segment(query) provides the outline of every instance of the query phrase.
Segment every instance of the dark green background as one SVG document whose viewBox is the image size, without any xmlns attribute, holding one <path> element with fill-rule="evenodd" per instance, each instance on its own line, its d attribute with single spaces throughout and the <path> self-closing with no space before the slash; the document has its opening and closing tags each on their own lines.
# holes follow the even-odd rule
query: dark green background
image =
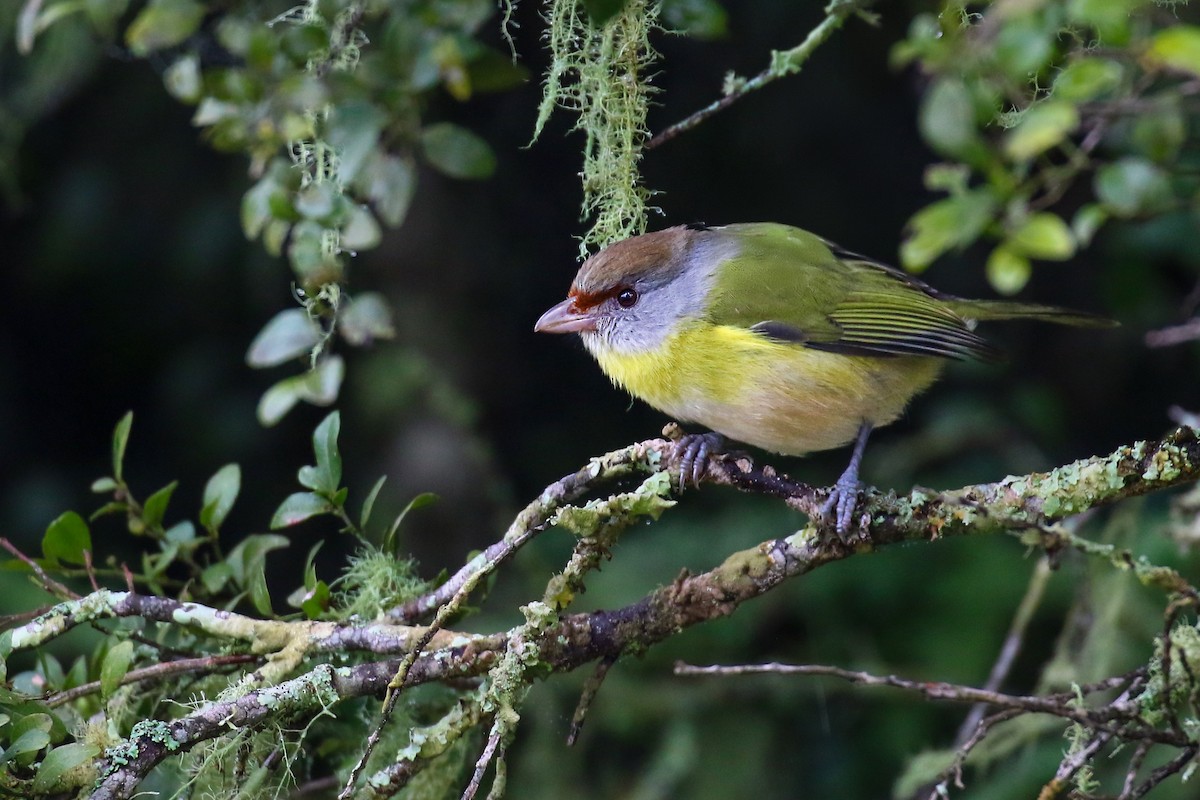
<svg viewBox="0 0 1200 800">
<path fill-rule="evenodd" d="M 0 208 L 0 271 L 6 303 L 0 323 L 0 533 L 35 553 L 46 523 L 67 508 L 87 512 L 99 504 L 87 485 L 107 470 L 111 427 L 128 408 L 136 414 L 126 472 L 144 496 L 175 477 L 182 481 L 168 522 L 195 509 L 206 477 L 229 460 L 242 464 L 242 494 L 225 527 L 229 534 L 260 532 L 310 456 L 309 433 L 326 411 L 302 406 L 271 430 L 254 421 L 256 399 L 287 371 L 252 371 L 242 361 L 248 342 L 270 316 L 291 303 L 289 270 L 243 238 L 238 221 L 239 198 L 249 184 L 243 160 L 210 151 L 189 122 L 192 111 L 166 97 L 157 65 L 109 54 L 26 133 L 14 163 L 20 194 Z M 560 114 L 539 142 L 526 150 L 540 92 L 535 80 L 517 91 L 458 103 L 443 96 L 429 112 L 479 131 L 500 156 L 496 175 L 484 183 L 457 182 L 425 169 L 407 222 L 353 262 L 349 290 L 383 290 L 396 313 L 397 340 L 347 354 L 349 375 L 339 403 L 348 483 L 355 506 L 380 472 L 390 475 L 381 503 L 396 511 L 417 492 L 435 491 L 443 501 L 413 514 L 402 534 L 430 576 L 496 539 L 513 514 L 545 485 L 596 455 L 657 434 L 666 419 L 613 389 L 574 340 L 532 334 L 537 314 L 562 297 L 576 267 L 579 139 Z M 983 683 L 1035 559 L 1013 540 L 980 540 L 912 546 L 835 565 L 614 668 L 574 751 L 562 743 L 583 675 L 554 678 L 534 690 L 516 746 L 511 797 L 880 797 L 909 756 L 949 742 L 964 711 L 813 679 L 675 679 L 672 660 L 826 662 L 932 680 Z M 1142 332 L 1184 319 L 1181 303 L 1197 279 L 1196 219 L 1182 214 L 1156 224 L 1111 226 L 1075 262 L 1040 266 L 1023 297 L 1117 316 L 1123 328 L 1093 333 L 1009 323 L 986 331 L 1012 358 L 1002 366 L 960 365 L 868 449 L 864 478 L 885 488 L 948 487 L 1051 466 L 1166 430 L 1168 405 L 1199 406 L 1196 346 L 1147 351 Z M 643 171 L 665 214 L 650 225 L 775 220 L 806 227 L 861 253 L 893 261 L 907 217 L 930 201 L 920 178 L 933 157 L 915 134 L 921 76 L 888 68 L 888 49 L 904 32 L 905 13 L 887 6 L 876 29 L 853 20 L 796 76 L 744 100 L 695 131 L 646 155 Z M 688 569 L 711 567 L 729 552 L 789 533 L 804 520 L 774 503 L 713 488 L 690 494 L 659 525 L 631 530 L 580 602 L 582 608 L 622 605 Z M 729 37 L 706 43 L 664 37 L 655 131 L 717 97 L 724 71 L 752 74 L 766 65 L 770 48 L 791 48 L 822 15 L 816 3 L 729 3 Z M 550 532 L 506 570 L 476 626 L 508 625 L 570 551 L 566 534 Z M 1029 690 L 1088 571 L 1070 556 L 1055 577 L 1009 689 Z M 1065 744 L 1052 732 L 1042 747 L 1020 750 L 1006 768 L 976 782 L 970 797 L 1030 797 L 1053 770 Z M 315 541 L 330 537 L 318 563 L 323 578 L 334 578 L 350 545 L 319 522 L 294 530 L 294 548 L 270 562 L 276 605 L 299 583 L 298 562 Z M 942 260 L 925 276 L 944 290 L 987 297 L 981 250 Z M 847 452 L 772 461 L 804 480 L 827 484 L 841 471 Z M 536 4 L 521 5 L 517 45 L 534 75 L 543 69 Z M 138 545 L 111 519 L 95 528 L 96 549 L 132 558 Z M 1157 629 L 1159 600 L 1125 581 L 1137 631 Z M 3 612 L 38 605 L 43 597 L 18 578 L 0 602 Z M 22 63 L 7 43 L 0 52 L 0 82 Z M 1151 498 L 1142 519 L 1161 520 L 1165 498 Z M 1137 649 L 1116 662 L 1131 667 L 1149 655 Z"/>
</svg>

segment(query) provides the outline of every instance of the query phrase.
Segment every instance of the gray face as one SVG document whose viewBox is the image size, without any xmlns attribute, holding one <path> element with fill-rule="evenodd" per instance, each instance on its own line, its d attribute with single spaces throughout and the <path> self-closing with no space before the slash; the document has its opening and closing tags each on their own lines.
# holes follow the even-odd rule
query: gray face
<svg viewBox="0 0 1200 800">
<path fill-rule="evenodd" d="M 621 303 L 622 295 L 608 298 L 595 309 L 598 317 L 595 331 L 582 333 L 584 344 L 589 350 L 606 349 L 628 354 L 657 350 L 669 335 L 678 330 L 682 323 L 702 317 L 708 304 L 706 300 L 712 288 L 717 268 L 721 263 L 736 255 L 737 248 L 734 242 L 714 231 L 705 231 L 706 235 L 694 236 L 682 254 L 684 262 L 681 269 L 666 269 L 657 264 L 628 282 L 628 287 L 636 296 L 636 300 L 627 307 Z"/>
</svg>

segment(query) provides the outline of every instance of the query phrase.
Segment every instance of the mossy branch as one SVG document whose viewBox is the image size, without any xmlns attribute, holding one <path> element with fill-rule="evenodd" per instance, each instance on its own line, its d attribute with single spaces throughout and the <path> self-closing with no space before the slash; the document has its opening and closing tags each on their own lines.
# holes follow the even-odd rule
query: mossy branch
<svg viewBox="0 0 1200 800">
<path fill-rule="evenodd" d="M 652 439 L 608 454 L 550 486 L 520 515 L 503 540 L 450 580 L 450 596 L 438 591 L 392 615 L 406 620 L 437 608 L 438 624 L 426 627 L 409 624 L 264 621 L 196 604 L 126 592 L 99 591 L 58 604 L 40 617 L 5 633 L 0 643 L 6 653 L 38 648 L 79 625 L 105 618 L 138 617 L 232 642 L 265 660 L 223 694 L 178 719 L 140 723 L 123 743 L 108 750 L 93 776 L 101 778 L 92 797 L 129 798 L 156 763 L 207 740 L 288 720 L 311 718 L 352 697 L 377 696 L 403 685 L 486 676 L 475 695 L 422 734 L 438 741 L 415 747 L 377 777 L 395 789 L 474 726 L 490 727 L 488 746 L 475 771 L 481 776 L 493 758 L 500 758 L 520 719 L 517 710 L 529 686 L 540 677 L 642 651 L 692 626 L 733 613 L 741 604 L 826 564 L 905 541 L 1000 532 L 1016 534 L 1052 553 L 1067 546 L 1106 560 L 1172 595 L 1174 608 L 1197 606 L 1197 591 L 1174 571 L 1149 564 L 1129 553 L 1083 539 L 1055 524 L 1062 517 L 1200 479 L 1200 440 L 1191 428 L 1179 428 L 1160 440 L 1140 442 L 1051 470 L 943 492 L 917 489 L 904 496 L 868 491 L 862 501 L 857 536 L 848 543 L 815 525 L 732 554 L 711 571 L 681 577 L 623 608 L 565 615 L 554 609 L 566 605 L 586 573 L 614 543 L 625 516 L 655 516 L 671 506 L 663 479 L 646 480 L 636 489 L 570 511 L 568 504 L 630 475 L 660 476 L 677 466 L 675 441 Z M 439 629 L 454 601 L 557 518 L 570 526 L 586 546 L 577 549 L 564 580 L 552 581 L 543 598 L 524 607 L 526 622 L 507 631 L 478 635 Z M 712 456 L 705 481 L 780 498 L 797 508 L 814 514 L 828 494 L 743 458 Z M 352 649 L 391 657 L 346 667 L 302 667 L 306 658 Z M 1105 729 L 1132 740 L 1146 733 L 1148 694 L 1139 696 L 1141 718 Z M 1149 740 L 1178 744 L 1172 713 L 1164 713 Z M 1182 667 L 1157 706 L 1168 709 L 1188 682 Z M 1173 663 L 1194 649 L 1189 639 L 1177 637 L 1169 659 Z"/>
</svg>

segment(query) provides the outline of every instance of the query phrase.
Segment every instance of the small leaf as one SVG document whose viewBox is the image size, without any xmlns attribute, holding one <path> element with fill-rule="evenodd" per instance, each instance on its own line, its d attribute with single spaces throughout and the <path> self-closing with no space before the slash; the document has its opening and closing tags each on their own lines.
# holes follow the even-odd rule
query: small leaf
<svg viewBox="0 0 1200 800">
<path fill-rule="evenodd" d="M 1098 197 L 1110 212 L 1119 217 L 1127 217 L 1164 210 L 1172 204 L 1174 199 L 1168 178 L 1160 168 L 1145 159 L 1126 157 L 1098 169 L 1094 179 L 1094 187 Z"/>
<path fill-rule="evenodd" d="M 421 133 L 421 143 L 425 156 L 432 166 L 449 176 L 464 179 L 482 179 L 491 176 L 496 166 L 496 158 L 487 142 L 467 129 L 450 123 L 438 123 L 425 128 Z"/>
<path fill-rule="evenodd" d="M 1026 161 L 1061 143 L 1079 125 L 1079 114 L 1075 106 L 1069 102 L 1050 99 L 1038 103 L 1025 110 L 1015 127 L 1008 132 L 1004 144 L 1004 149 L 1009 158 L 1016 161 Z"/>
<path fill-rule="evenodd" d="M 298 401 L 303 400 L 318 405 L 329 405 L 336 399 L 344 374 L 344 360 L 339 356 L 331 356 L 320 363 L 317 368 L 300 375 L 287 378 L 271 386 L 259 401 L 258 416 L 261 423 L 266 426 L 275 425 Z"/>
<path fill-rule="evenodd" d="M 177 548 L 181 545 L 186 545 L 194 543 L 195 539 L 195 527 L 191 521 L 186 520 L 177 523 L 165 531 L 163 537 L 164 542 Z"/>
<path fill-rule="evenodd" d="M 406 517 L 410 512 L 432 504 L 438 500 L 438 495 L 430 492 L 425 492 L 414 497 L 396 517 L 389 529 L 383 543 L 382 549 L 386 551 L 391 547 L 399 528 Z"/>
<path fill-rule="evenodd" d="M 317 554 L 321 549 L 326 541 L 320 540 L 311 548 L 306 558 L 304 573 L 304 588 L 311 591 L 316 585 L 318 580 L 316 572 L 315 559 Z"/>
<path fill-rule="evenodd" d="M 376 105 L 363 101 L 353 101 L 332 107 L 324 126 L 326 139 L 338 150 L 338 180 L 346 186 L 356 179 L 376 147 L 383 129 L 388 120 L 387 114 Z"/>
<path fill-rule="evenodd" d="M 298 524 L 314 516 L 331 512 L 335 509 L 330 502 L 318 495 L 311 492 L 299 492 L 291 495 L 283 501 L 274 514 L 270 524 L 272 531 Z"/>
<path fill-rule="evenodd" d="M 348 343 L 355 346 L 366 345 L 376 339 L 392 339 L 395 333 L 392 323 L 391 313 L 386 301 L 381 294 L 373 292 L 355 296 L 338 315 L 337 325 L 339 331 Z"/>
<path fill-rule="evenodd" d="M 110 492 L 116 489 L 118 485 L 114 479 L 110 477 L 105 477 L 95 480 L 90 487 L 92 492 L 101 494 Z"/>
<path fill-rule="evenodd" d="M 1158 32 L 1152 39 L 1147 55 L 1154 61 L 1163 66 L 1200 76 L 1200 27 L 1192 25 L 1175 25 Z"/>
<path fill-rule="evenodd" d="M 310 353 L 312 349 L 321 339 L 321 332 L 318 325 L 310 318 L 304 309 L 295 308 L 282 311 L 275 315 L 259 333 L 252 342 L 246 356 L 246 361 L 249 366 L 257 368 L 270 367 Z"/>
<path fill-rule="evenodd" d="M 1055 97 L 1076 102 L 1088 101 L 1117 87 L 1123 75 L 1123 68 L 1118 62 L 1102 58 L 1087 57 L 1074 60 L 1054 78 L 1053 93 Z"/>
<path fill-rule="evenodd" d="M 0 756 L 0 766 L 17 757 L 36 753 L 49 745 L 51 741 L 49 732 L 40 728 L 34 728 L 23 731 Z"/>
<path fill-rule="evenodd" d="M 958 157 L 981 147 L 981 141 L 976 125 L 972 99 L 964 83 L 958 78 L 942 78 L 925 94 L 920 108 L 919 123 L 921 134 L 934 150 L 944 155 Z"/>
<path fill-rule="evenodd" d="M 360 516 L 360 527 L 365 531 L 378 495 L 384 484 L 387 479 L 387 475 L 383 475 L 376 482 L 364 501 Z"/>
<path fill-rule="evenodd" d="M 911 233 L 902 245 L 900 251 L 901 259 L 905 267 L 916 270 L 923 269 L 939 256 L 950 249 L 963 247 L 973 242 L 992 219 L 996 209 L 996 203 L 991 193 L 984 189 L 977 189 L 938 201 L 926 207 L 913 216 L 910 222 Z"/>
<path fill-rule="evenodd" d="M 1072 233 L 1081 246 L 1086 246 L 1090 243 L 1096 232 L 1108 218 L 1108 214 L 1099 203 L 1089 203 L 1081 207 L 1076 214 L 1072 222 Z"/>
<path fill-rule="evenodd" d="M 234 580 L 249 593 L 252 602 L 261 614 L 269 617 L 273 612 L 265 577 L 265 562 L 267 554 L 271 551 L 288 546 L 289 540 L 285 537 L 273 534 L 256 534 L 246 538 L 230 553 L 227 561 L 233 568 Z"/>
<path fill-rule="evenodd" d="M 178 485 L 178 481 L 174 481 L 152 494 L 144 503 L 142 517 L 144 525 L 148 528 L 158 528 L 162 523 L 171 497 Z"/>
<path fill-rule="evenodd" d="M 317 464 L 315 472 L 310 478 L 315 478 L 315 484 L 303 484 L 328 496 L 334 494 L 339 487 L 342 474 L 342 462 L 337 443 L 340 430 L 340 413 L 334 410 L 322 420 L 313 433 L 313 446 Z"/>
<path fill-rule="evenodd" d="M 163 76 L 164 84 L 168 92 L 179 101 L 190 104 L 195 104 L 200 100 L 203 87 L 199 58 L 194 54 L 187 54 L 177 59 L 168 67 Z"/>
<path fill-rule="evenodd" d="M 42 539 L 42 549 L 44 557 L 54 565 L 64 562 L 75 564 L 84 564 L 83 552 L 93 550 L 88 525 L 78 513 L 70 511 L 59 516 L 48 527 Z"/>
<path fill-rule="evenodd" d="M 77 780 L 71 777 L 71 773 L 86 765 L 90 767 L 100 754 L 100 749 L 98 745 L 79 742 L 73 742 L 56 747 L 49 752 L 39 765 L 30 788 L 33 795 L 42 796 L 73 793 L 81 786 L 91 782 L 95 778 L 89 773 L 83 776 L 86 780 Z"/>
<path fill-rule="evenodd" d="M 1007 244 L 1016 252 L 1028 257 L 1049 260 L 1066 260 L 1074 255 L 1076 245 L 1070 229 L 1061 218 L 1051 212 L 1043 212 L 1030 215 L 1008 237 Z"/>
<path fill-rule="evenodd" d="M 991 285 L 1001 294 L 1010 295 L 1014 294 L 1024 287 L 1031 276 L 1032 266 L 1028 258 L 1014 251 L 1005 245 L 1000 245 L 993 250 L 986 263 L 986 274 Z"/>
<path fill-rule="evenodd" d="M 225 562 L 219 562 L 206 567 L 201 574 L 201 581 L 208 592 L 214 595 L 222 591 L 226 584 L 233 576 L 233 571 L 229 564 Z"/>
<path fill-rule="evenodd" d="M 108 700 L 120 685 L 128 671 L 134 655 L 134 646 L 132 641 L 127 639 L 111 647 L 103 658 L 100 674 L 101 694 L 104 700 Z"/>
<path fill-rule="evenodd" d="M 329 609 L 331 594 L 328 586 L 325 581 L 318 581 L 312 589 L 307 591 L 301 603 L 301 608 L 307 619 L 316 619 Z"/>
<path fill-rule="evenodd" d="M 414 195 L 417 181 L 416 169 L 410 160 L 377 152 L 371 166 L 363 170 L 357 183 L 364 184 L 363 191 L 384 223 L 392 227 L 398 226 L 405 218 Z"/>
<path fill-rule="evenodd" d="M 205 487 L 200 515 L 200 524 L 211 533 L 217 531 L 229 513 L 240 491 L 240 467 L 234 462 L 222 467 L 210 478 Z"/>
<path fill-rule="evenodd" d="M 125 34 L 126 43 L 135 56 L 143 57 L 153 52 L 180 44 L 192 35 L 199 27 L 205 13 L 204 5 L 194 0 L 150 0 L 129 26 Z"/>
<path fill-rule="evenodd" d="M 123 462 L 130 433 L 133 417 L 132 411 L 126 413 L 118 423 L 114 431 L 113 442 L 113 474 L 116 481 L 120 483 L 123 479 Z"/>
</svg>

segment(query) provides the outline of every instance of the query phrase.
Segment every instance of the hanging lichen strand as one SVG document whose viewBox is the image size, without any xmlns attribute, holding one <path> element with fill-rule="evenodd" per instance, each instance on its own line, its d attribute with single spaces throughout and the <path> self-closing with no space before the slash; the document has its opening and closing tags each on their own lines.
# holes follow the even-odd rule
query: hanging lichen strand
<svg viewBox="0 0 1200 800">
<path fill-rule="evenodd" d="M 583 192 L 581 218 L 594 220 L 591 229 L 583 236 L 580 247 L 581 257 L 608 243 L 646 232 L 647 200 L 653 193 L 642 184 L 637 167 L 648 132 L 646 118 L 653 87 L 649 83 L 651 67 L 657 55 L 649 43 L 649 35 L 657 26 L 660 3 L 649 0 L 628 0 L 620 11 L 599 25 L 589 16 L 580 0 L 553 0 L 547 15 L 549 47 L 552 57 L 534 133 L 535 141 L 556 106 L 578 113 L 572 129 L 584 131 L 586 138 L 581 176 Z"/>
</svg>

